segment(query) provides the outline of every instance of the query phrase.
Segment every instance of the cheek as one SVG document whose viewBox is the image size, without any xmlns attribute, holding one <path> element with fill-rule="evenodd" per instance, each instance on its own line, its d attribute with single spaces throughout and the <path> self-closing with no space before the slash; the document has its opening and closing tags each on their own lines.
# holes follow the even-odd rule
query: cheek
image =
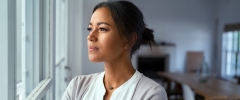
<svg viewBox="0 0 240 100">
<path fill-rule="evenodd" d="M 120 49 L 122 46 L 122 42 L 120 38 L 116 36 L 112 35 L 113 36 L 107 36 L 103 38 L 102 39 L 102 45 L 104 45 L 104 49 L 110 49 L 108 50 L 115 49 Z"/>
<path fill-rule="evenodd" d="M 112 56 L 117 54 L 122 51 L 123 47 L 122 44 L 123 46 L 121 39 L 115 37 L 111 37 L 106 39 L 105 38 L 102 42 L 103 47 L 104 45 L 103 50 L 105 51 L 103 51 L 106 56 Z"/>
</svg>

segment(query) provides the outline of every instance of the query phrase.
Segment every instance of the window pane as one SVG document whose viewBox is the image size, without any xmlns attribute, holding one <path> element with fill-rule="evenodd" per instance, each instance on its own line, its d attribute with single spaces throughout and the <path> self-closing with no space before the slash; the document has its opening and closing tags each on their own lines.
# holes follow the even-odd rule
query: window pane
<svg viewBox="0 0 240 100">
<path fill-rule="evenodd" d="M 223 62 L 223 66 L 225 70 L 223 71 L 224 73 L 224 75 L 232 77 L 238 74 L 239 70 L 238 68 L 240 68 L 237 66 L 240 66 L 240 55 L 239 51 L 240 47 L 240 41 L 239 39 L 240 35 L 239 31 L 233 31 L 225 33 L 223 35 L 223 48 L 222 59 L 224 63 Z"/>
<path fill-rule="evenodd" d="M 232 59 L 231 55 L 232 57 L 231 52 L 227 52 L 226 56 L 227 54 L 226 65 L 226 74 L 229 75 L 230 75 L 231 71 L 231 68 L 230 70 L 231 66 L 231 59 Z"/>
<path fill-rule="evenodd" d="M 228 34 L 227 45 L 227 49 L 228 51 L 232 51 L 233 38 L 233 34 L 229 32 Z"/>
<path fill-rule="evenodd" d="M 232 55 L 231 52 L 227 52 L 226 56 L 227 55 L 226 63 L 227 62 L 229 64 L 230 64 L 232 59 Z"/>
<path fill-rule="evenodd" d="M 238 36 L 238 40 L 237 38 L 238 44 L 238 53 L 240 50 L 240 31 L 237 32 Z"/>
<path fill-rule="evenodd" d="M 232 76 L 232 68 L 231 70 L 232 66 L 231 64 L 227 64 L 226 67 L 226 75 L 228 76 Z"/>
<path fill-rule="evenodd" d="M 16 28 L 17 28 L 16 33 L 16 54 L 15 52 L 16 56 L 15 55 L 16 59 L 15 61 L 16 65 L 16 70 L 15 68 L 16 72 L 15 76 L 16 78 L 16 99 L 18 100 L 22 100 L 22 71 L 21 56 L 21 51 L 22 53 L 21 48 L 22 50 L 21 45 L 22 38 L 21 29 L 22 24 L 21 21 L 21 0 L 17 0 L 16 3 L 16 25 L 17 23 Z"/>
<path fill-rule="evenodd" d="M 238 49 L 238 34 L 236 30 L 234 33 L 233 31 L 233 37 L 232 41 L 233 39 L 233 45 L 232 43 L 233 47 L 233 51 L 236 52 Z"/>
<path fill-rule="evenodd" d="M 238 35 L 238 58 L 237 65 L 238 63 L 236 71 L 236 76 L 240 77 L 240 31 L 237 31 Z"/>
<path fill-rule="evenodd" d="M 21 12 L 22 17 L 21 21 L 23 25 L 21 29 L 22 35 L 25 37 L 21 39 L 21 50 L 22 82 L 22 88 L 23 100 L 25 100 L 31 93 L 31 95 L 35 93 L 38 89 L 36 88 L 43 88 L 39 84 L 40 82 L 45 83 L 41 80 L 44 80 L 49 77 L 50 73 L 49 72 L 50 63 L 49 65 L 50 59 L 49 49 L 50 45 L 49 18 L 49 7 L 43 4 L 49 4 L 49 1 L 43 0 L 22 0 L 21 3 Z"/>
<path fill-rule="evenodd" d="M 240 76 L 240 58 L 239 59 L 238 57 L 237 65 L 236 74 L 236 76 Z M 238 56 L 239 58 L 240 56 L 240 53 L 238 53 Z"/>
<path fill-rule="evenodd" d="M 39 0 L 33 1 L 29 0 L 31 1 L 22 1 L 26 3 L 25 8 L 21 10 L 25 10 L 24 17 L 26 18 L 25 22 L 25 26 L 24 28 L 26 29 L 24 35 L 25 33 L 26 38 L 23 43 L 25 46 L 23 50 L 23 56 L 24 54 L 23 60 L 24 58 L 23 62 L 25 63 L 23 71 L 26 71 L 22 73 L 27 73 L 23 76 L 25 80 L 24 83 L 24 84 L 26 96 L 28 96 L 32 91 L 38 84 L 42 79 L 42 75 L 41 77 L 43 62 L 42 64 L 43 47 L 42 38 L 43 40 L 42 27 L 42 21 L 43 21 L 42 17 L 41 2 L 38 1 Z"/>
<path fill-rule="evenodd" d="M 227 76 L 234 76 L 235 74 L 236 58 L 236 53 L 232 52 L 228 52 L 227 55 L 227 60 L 226 73 Z"/>
<path fill-rule="evenodd" d="M 55 77 L 55 85 L 54 83 L 55 89 L 55 98 L 56 100 L 60 100 L 63 94 L 63 93 L 67 86 L 67 60 L 67 39 L 68 37 L 67 32 L 67 21 L 68 19 L 67 14 L 68 16 L 67 7 L 67 1 L 65 0 L 57 0 L 56 3 L 56 16 L 59 16 L 57 17 L 56 18 L 56 36 L 55 43 L 56 41 L 55 50 Z"/>
</svg>

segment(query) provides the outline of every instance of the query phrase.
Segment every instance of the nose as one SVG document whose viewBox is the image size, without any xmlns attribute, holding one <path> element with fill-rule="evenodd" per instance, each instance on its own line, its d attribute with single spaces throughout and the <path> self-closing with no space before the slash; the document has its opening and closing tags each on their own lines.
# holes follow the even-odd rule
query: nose
<svg viewBox="0 0 240 100">
<path fill-rule="evenodd" d="M 93 29 L 89 34 L 87 38 L 89 40 L 87 41 L 96 42 L 98 40 L 97 35 L 97 34 Z"/>
</svg>

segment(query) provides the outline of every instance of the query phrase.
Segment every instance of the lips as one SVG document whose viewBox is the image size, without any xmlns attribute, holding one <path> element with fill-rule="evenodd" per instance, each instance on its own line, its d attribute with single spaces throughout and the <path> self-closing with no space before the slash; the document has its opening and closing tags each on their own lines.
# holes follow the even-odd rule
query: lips
<svg viewBox="0 0 240 100">
<path fill-rule="evenodd" d="M 95 46 L 89 46 L 88 48 L 89 52 L 93 52 L 98 50 L 99 49 Z"/>
</svg>

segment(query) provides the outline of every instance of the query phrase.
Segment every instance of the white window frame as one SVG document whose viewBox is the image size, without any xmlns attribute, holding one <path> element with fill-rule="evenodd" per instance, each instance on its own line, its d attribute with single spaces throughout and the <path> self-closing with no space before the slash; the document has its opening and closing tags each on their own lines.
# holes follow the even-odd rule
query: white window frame
<svg viewBox="0 0 240 100">
<path fill-rule="evenodd" d="M 53 52 L 54 48 L 53 43 L 54 40 L 53 23 L 52 19 L 53 15 L 53 0 L 22 0 L 21 4 L 22 6 L 22 39 L 22 74 L 22 86 L 23 100 L 40 100 L 42 99 L 44 95 L 46 95 L 45 99 L 50 100 L 54 99 L 54 95 L 52 88 L 50 88 L 54 81 L 54 71 L 52 66 L 54 66 L 53 61 L 55 61 L 54 58 L 54 54 Z M 41 11 L 46 12 L 48 13 L 42 13 L 43 15 L 42 14 L 38 12 L 43 12 Z M 46 48 L 42 46 L 47 44 Z M 38 66 L 40 66 L 45 66 L 42 68 Z M 45 35 L 41 34 L 43 33 L 47 34 Z M 26 59 L 28 59 L 29 60 L 27 62 Z M 44 73 L 39 73 L 39 72 L 43 72 Z M 29 61 L 30 58 L 31 61 Z M 45 21 L 46 23 L 43 22 Z M 32 42 L 27 42 L 30 41 Z M 28 50 L 30 51 L 25 51 Z M 28 78 L 25 77 L 27 76 Z"/>
<path fill-rule="evenodd" d="M 0 8 L 1 14 L 0 19 L 1 23 L 0 24 L 1 30 L 0 39 L 2 43 L 0 43 L 1 48 L 0 51 L 2 54 L 0 57 L 0 62 L 2 67 L 0 67 L 2 81 L 0 86 L 0 90 L 5 91 L 1 93 L 0 98 L 4 100 L 16 100 L 16 96 L 16 92 L 20 92 L 16 88 L 21 86 L 27 82 L 23 82 L 17 85 L 15 80 L 16 76 L 15 77 L 16 69 L 16 40 L 17 34 L 16 36 L 17 27 L 15 26 L 19 25 L 19 18 L 18 6 L 21 5 L 22 11 L 20 16 L 21 22 L 21 39 L 22 37 L 21 46 L 21 53 L 26 49 L 28 49 L 25 44 L 26 40 L 29 39 L 28 32 L 26 35 L 25 32 L 28 31 L 40 33 L 40 29 L 38 29 L 39 25 L 34 25 L 34 27 L 27 27 L 30 23 L 26 24 L 26 19 L 25 10 L 32 10 L 25 7 L 30 5 L 26 5 L 26 1 L 33 2 L 34 7 L 38 7 L 39 2 L 47 1 L 45 3 L 46 6 L 41 10 L 47 10 L 49 13 L 46 18 L 48 24 L 42 26 L 42 28 L 45 28 L 47 32 L 49 32 L 48 36 L 41 42 L 41 38 L 39 38 L 38 42 L 34 42 L 30 47 L 33 51 L 38 52 L 43 52 L 49 59 L 45 61 L 41 59 L 41 54 L 37 54 L 40 56 L 40 59 L 36 59 L 32 61 L 31 65 L 37 65 L 43 61 L 43 65 L 47 65 L 46 69 L 41 69 L 37 68 L 32 70 L 45 70 L 43 74 L 38 76 L 34 76 L 37 80 L 34 79 L 33 84 L 37 84 L 37 85 L 26 98 L 25 91 L 22 86 L 21 90 L 23 95 L 23 100 L 39 100 L 43 98 L 49 100 L 55 100 L 54 86 L 50 86 L 54 83 L 55 68 L 52 66 L 55 66 L 55 53 L 54 55 L 55 47 L 54 43 L 55 39 L 54 22 L 55 22 L 53 17 L 56 17 L 54 13 L 55 8 L 54 7 L 54 0 L 17 0 L 19 1 L 13 0 L 1 0 Z M 35 47 L 34 49 L 35 44 L 39 44 L 43 43 L 47 43 L 43 41 L 49 41 L 47 48 L 46 46 L 47 51 L 41 51 L 40 47 Z M 22 63 L 21 64 L 23 69 L 25 69 L 27 64 L 26 59 L 21 59 Z M 31 12 L 35 17 L 36 21 L 41 22 L 38 18 L 40 19 L 38 14 Z M 21 56 L 22 58 L 26 57 L 25 53 L 29 52 L 25 52 Z M 38 38 L 38 35 L 33 36 L 29 36 L 33 38 Z M 41 76 L 43 76 L 43 80 L 38 80 Z M 26 70 L 23 70 L 22 74 L 26 72 Z M 39 8 L 34 10 L 40 10 Z M 21 75 L 25 77 L 25 74 Z M 43 35 L 39 37 L 44 37 Z M 33 30 L 29 29 L 33 28 Z M 43 96 L 46 95 L 46 97 Z"/>
<path fill-rule="evenodd" d="M 54 83 L 55 89 L 55 98 L 56 100 L 60 100 L 67 86 L 68 81 L 67 83 L 69 77 L 67 73 L 70 69 L 67 64 L 68 58 L 67 54 L 68 44 L 68 23 L 68 0 L 57 0 L 54 2 L 56 10 L 54 10 L 55 12 L 55 16 L 57 16 L 53 18 L 55 18 L 54 28 L 55 32 L 55 69 L 55 85 Z"/>
</svg>

